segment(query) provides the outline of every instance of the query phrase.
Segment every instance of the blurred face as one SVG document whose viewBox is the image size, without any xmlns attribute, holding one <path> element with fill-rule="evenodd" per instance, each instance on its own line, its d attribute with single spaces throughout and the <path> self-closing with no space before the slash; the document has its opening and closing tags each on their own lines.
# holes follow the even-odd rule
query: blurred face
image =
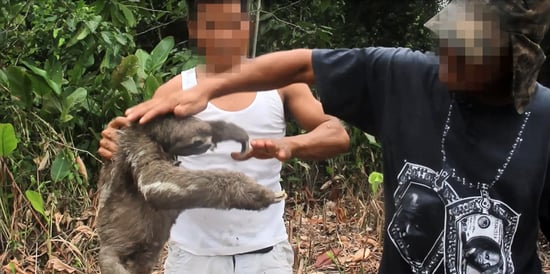
<svg viewBox="0 0 550 274">
<path fill-rule="evenodd" d="M 506 78 L 511 71 L 509 51 L 509 34 L 502 30 L 500 16 L 484 1 L 453 0 L 443 10 L 426 22 L 425 26 L 431 30 L 437 35 L 440 52 L 440 64 L 439 73 L 440 81 L 448 86 L 449 90 L 483 93 L 491 92 L 503 86 L 499 81 Z"/>
<path fill-rule="evenodd" d="M 189 30 L 190 38 L 193 40 L 198 52 L 206 57 L 207 62 L 211 62 L 222 65 L 230 65 L 240 62 L 241 57 L 246 56 L 248 48 L 250 28 L 250 24 L 247 13 L 241 13 L 241 7 L 240 3 L 231 3 L 229 0 L 228 3 L 210 3 L 198 4 L 196 20 L 189 22 Z"/>
<path fill-rule="evenodd" d="M 497 92 L 500 85 L 504 85 L 503 81 L 505 81 L 511 71 L 511 58 L 508 53 L 508 49 L 503 48 L 500 55 L 486 56 L 469 56 L 462 54 L 460 49 L 449 47 L 443 42 L 439 54 L 440 65 L 439 68 L 439 80 L 446 85 L 450 90 L 468 92 Z"/>
</svg>

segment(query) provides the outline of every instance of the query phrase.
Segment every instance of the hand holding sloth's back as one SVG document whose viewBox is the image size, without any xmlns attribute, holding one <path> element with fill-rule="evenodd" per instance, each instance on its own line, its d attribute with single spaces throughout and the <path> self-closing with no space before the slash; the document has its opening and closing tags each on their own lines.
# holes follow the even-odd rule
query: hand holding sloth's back
<svg viewBox="0 0 550 274">
<path fill-rule="evenodd" d="M 171 225 L 182 210 L 201 207 L 224 209 L 234 208 L 256 210 L 266 208 L 271 204 L 281 201 L 285 196 L 281 193 L 275 193 L 256 183 L 250 178 L 241 173 L 222 170 L 207 170 L 197 171 L 187 170 L 177 166 L 174 162 L 174 155 L 183 156 L 204 153 L 221 141 L 233 140 L 241 143 L 243 153 L 248 147 L 248 136 L 244 130 L 233 124 L 220 121 L 208 122 L 195 118 L 178 118 L 168 115 L 156 119 L 144 125 L 134 125 L 120 132 L 118 143 L 118 149 L 111 162 L 106 163 L 101 172 L 100 179 L 101 193 L 98 220 L 98 231 L 101 243 L 99 260 L 102 273 L 150 273 L 157 260 L 159 252 L 168 238 Z"/>
</svg>

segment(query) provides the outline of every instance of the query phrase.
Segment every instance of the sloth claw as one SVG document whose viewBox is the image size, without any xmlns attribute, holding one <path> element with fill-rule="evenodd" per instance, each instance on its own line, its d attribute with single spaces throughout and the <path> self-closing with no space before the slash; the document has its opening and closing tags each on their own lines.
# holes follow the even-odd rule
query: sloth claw
<svg viewBox="0 0 550 274">
<path fill-rule="evenodd" d="M 284 190 L 283 191 L 275 192 L 275 202 L 279 202 L 285 200 L 288 196 Z"/>
</svg>

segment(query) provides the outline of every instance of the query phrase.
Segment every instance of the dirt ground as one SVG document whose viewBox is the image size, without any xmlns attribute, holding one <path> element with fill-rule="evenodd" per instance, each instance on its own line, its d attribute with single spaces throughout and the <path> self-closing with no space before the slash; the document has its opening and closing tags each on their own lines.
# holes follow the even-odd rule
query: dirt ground
<svg viewBox="0 0 550 274">
<path fill-rule="evenodd" d="M 331 201 L 305 203 L 298 203 L 295 198 L 290 198 L 287 203 L 285 218 L 290 239 L 295 251 L 295 257 L 294 274 L 339 274 L 343 273 L 358 274 L 377 273 L 382 252 L 383 208 L 383 203 L 379 200 L 367 203 L 352 195 L 348 195 L 335 202 Z M 541 237 L 540 248 L 540 256 L 543 262 L 545 272 L 550 273 L 550 244 Z M 162 274 L 162 264 L 160 264 L 156 274 Z"/>
<path fill-rule="evenodd" d="M 310 191 L 294 191 L 288 200 L 285 216 L 289 237 L 295 251 L 294 273 L 299 274 L 376 273 L 382 253 L 383 205 L 380 197 L 368 198 L 360 198 L 351 194 L 333 196 L 331 199 L 314 198 Z M 95 231 L 95 206 L 98 200 L 94 199 L 93 205 L 76 217 L 55 213 L 53 228 L 58 234 L 46 243 L 38 243 L 29 239 L 29 245 L 17 247 L 17 252 L 10 254 L 0 252 L 0 273 L 14 273 L 18 274 L 37 273 L 85 273 L 99 273 L 97 262 L 98 240 Z M 550 244 L 541 237 L 539 252 L 546 272 L 550 274 Z M 166 251 L 164 250 L 154 274 L 161 274 Z M 23 226 L 26 222 L 20 222 L 18 226 Z"/>
</svg>

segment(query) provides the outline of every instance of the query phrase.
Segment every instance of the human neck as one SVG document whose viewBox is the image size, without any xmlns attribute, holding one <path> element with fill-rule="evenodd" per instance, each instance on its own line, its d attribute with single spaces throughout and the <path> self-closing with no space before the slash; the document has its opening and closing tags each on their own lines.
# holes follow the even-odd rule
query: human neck
<svg viewBox="0 0 550 274">
<path fill-rule="evenodd" d="M 485 105 L 494 106 L 503 106 L 512 104 L 514 102 L 513 97 L 510 93 L 506 94 L 492 93 L 483 94 L 485 93 L 480 93 L 478 94 L 472 94 L 470 97 L 475 101 Z"/>
<path fill-rule="evenodd" d="M 220 60 L 219 58 L 214 61 L 212 61 L 207 58 L 205 58 L 205 63 L 197 66 L 203 73 L 208 75 L 211 74 L 217 74 L 229 71 L 230 70 L 235 66 L 241 64 L 244 59 L 245 58 L 238 56 L 240 57 L 229 57 L 223 60 Z"/>
<path fill-rule="evenodd" d="M 515 101 L 511 89 L 512 83 L 511 78 L 501 78 L 490 83 L 480 86 L 476 90 L 457 92 L 462 99 L 476 103 L 492 106 L 502 106 L 511 104 Z"/>
</svg>

